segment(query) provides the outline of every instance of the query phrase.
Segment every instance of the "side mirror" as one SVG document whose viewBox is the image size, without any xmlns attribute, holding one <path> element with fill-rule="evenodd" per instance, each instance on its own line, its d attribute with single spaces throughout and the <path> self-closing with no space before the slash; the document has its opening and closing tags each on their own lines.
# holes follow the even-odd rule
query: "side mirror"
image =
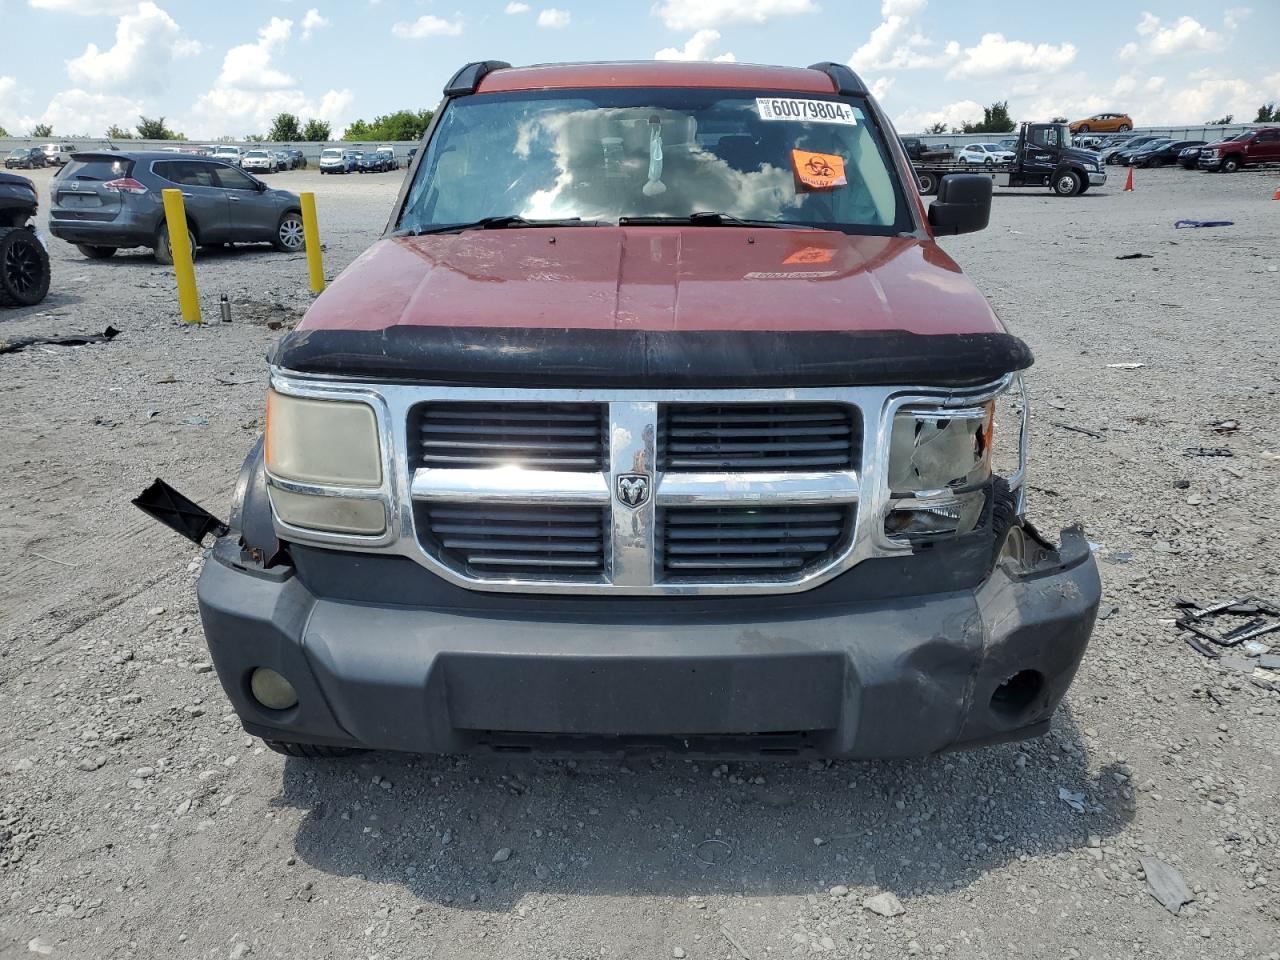
<svg viewBox="0 0 1280 960">
<path fill-rule="evenodd" d="M 942 178 L 936 198 L 928 210 L 928 219 L 936 235 L 951 235 L 973 232 L 985 229 L 989 223 L 992 195 L 992 178 L 976 174 L 950 174 Z"/>
<path fill-rule="evenodd" d="M 259 180 L 255 180 L 255 187 L 256 191 L 260 193 L 265 192 L 268 188 L 265 182 Z"/>
</svg>

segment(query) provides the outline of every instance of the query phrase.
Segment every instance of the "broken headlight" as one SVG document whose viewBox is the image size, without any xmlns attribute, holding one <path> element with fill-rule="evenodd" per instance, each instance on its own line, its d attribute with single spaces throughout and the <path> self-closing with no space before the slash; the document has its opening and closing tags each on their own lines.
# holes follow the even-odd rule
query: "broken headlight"
<svg viewBox="0 0 1280 960">
<path fill-rule="evenodd" d="M 383 476 L 381 448 L 374 409 L 366 403 L 297 397 L 271 390 L 268 395 L 265 440 L 265 458 L 273 509 L 282 523 L 304 528 L 344 534 L 377 535 L 386 530 L 386 509 L 379 493 Z"/>
<path fill-rule="evenodd" d="M 885 522 L 885 536 L 895 539 L 922 539 L 967 533 L 975 529 L 981 520 L 986 500 L 985 488 L 991 478 L 995 402 L 976 407 L 952 410 L 933 407 L 905 407 L 895 413 L 891 437 L 888 474 L 891 502 Z"/>
</svg>

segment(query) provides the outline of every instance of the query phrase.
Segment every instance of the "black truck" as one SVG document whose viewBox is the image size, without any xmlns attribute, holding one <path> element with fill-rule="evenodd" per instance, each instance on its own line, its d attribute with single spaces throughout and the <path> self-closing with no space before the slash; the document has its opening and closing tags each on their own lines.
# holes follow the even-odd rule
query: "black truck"
<svg viewBox="0 0 1280 960">
<path fill-rule="evenodd" d="M 41 302 L 48 292 L 50 272 L 48 255 L 30 223 L 38 210 L 38 195 L 31 180 L 14 174 L 0 173 L 0 306 L 30 306 Z"/>
<path fill-rule="evenodd" d="M 1071 140 L 1067 125 L 1062 123 L 1022 123 L 1012 162 L 980 171 L 991 176 L 995 186 L 1014 188 L 1033 187 L 1047 187 L 1060 196 L 1075 196 L 1085 193 L 1090 187 L 1105 184 L 1107 176 L 1101 157 L 1095 152 L 1070 146 Z M 924 195 L 937 195 L 941 179 L 949 173 L 976 173 L 972 166 L 952 160 L 913 160 L 912 164 L 916 172 L 920 193 Z"/>
</svg>

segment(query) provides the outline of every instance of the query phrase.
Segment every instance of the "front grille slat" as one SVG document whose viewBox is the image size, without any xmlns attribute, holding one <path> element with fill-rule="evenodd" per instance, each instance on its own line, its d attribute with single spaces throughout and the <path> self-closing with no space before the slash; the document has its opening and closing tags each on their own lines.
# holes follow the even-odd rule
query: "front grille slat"
<svg viewBox="0 0 1280 960">
<path fill-rule="evenodd" d="M 412 435 L 416 441 L 415 461 L 417 466 L 485 469 L 505 466 L 582 471 L 603 470 L 607 465 L 607 403 L 586 403 L 436 402 L 416 407 L 417 428 Z"/>
<path fill-rule="evenodd" d="M 419 504 L 417 514 L 420 531 L 451 566 L 474 575 L 547 579 L 549 568 L 561 571 L 555 577 L 599 577 L 604 571 L 606 516 L 605 508 L 528 505 L 436 504 Z"/>
<path fill-rule="evenodd" d="M 733 576 L 754 575 L 764 578 L 789 578 L 826 562 L 847 543 L 853 528 L 853 505 L 839 507 L 755 506 L 713 508 L 671 508 L 661 511 L 662 569 L 673 580 L 721 580 Z"/>
<path fill-rule="evenodd" d="M 660 465 L 665 471 L 781 471 L 820 468 L 831 470 L 854 469 L 856 448 L 860 442 L 860 420 L 852 407 L 833 403 L 790 403 L 760 404 L 665 404 L 660 421 Z"/>
</svg>

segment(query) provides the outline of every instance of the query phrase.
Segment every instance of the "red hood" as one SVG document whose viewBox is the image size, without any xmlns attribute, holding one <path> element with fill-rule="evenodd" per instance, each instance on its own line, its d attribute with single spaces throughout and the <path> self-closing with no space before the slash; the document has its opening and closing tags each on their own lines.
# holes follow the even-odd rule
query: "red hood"
<svg viewBox="0 0 1280 960">
<path fill-rule="evenodd" d="M 392 326 L 478 326 L 584 328 L 659 331 L 728 330 L 783 331 L 902 331 L 919 334 L 994 334 L 1005 330 L 981 294 L 933 240 L 851 235 L 828 231 L 707 227 L 585 227 L 557 229 L 515 229 L 380 240 L 353 262 L 311 307 L 299 329 L 377 331 Z"/>
</svg>

